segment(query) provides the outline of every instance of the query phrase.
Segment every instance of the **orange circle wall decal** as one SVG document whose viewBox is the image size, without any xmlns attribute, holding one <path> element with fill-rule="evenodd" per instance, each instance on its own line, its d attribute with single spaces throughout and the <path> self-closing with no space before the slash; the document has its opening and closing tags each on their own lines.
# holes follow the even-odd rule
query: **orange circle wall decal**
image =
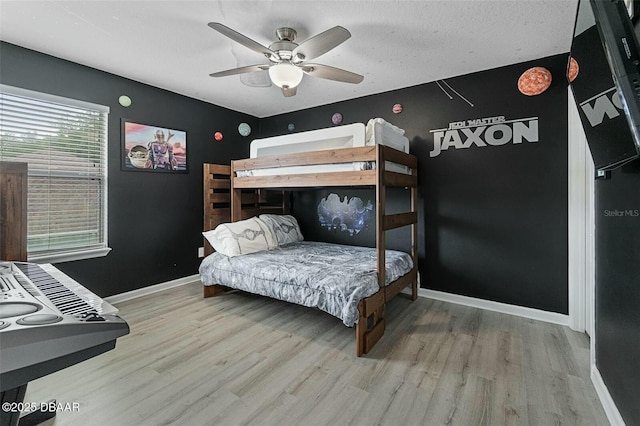
<svg viewBox="0 0 640 426">
<path fill-rule="evenodd" d="M 551 84 L 552 76 L 549 70 L 543 67 L 534 67 L 525 71 L 518 80 L 518 88 L 521 93 L 528 96 L 532 96 L 540 94 L 547 90 Z"/>
<path fill-rule="evenodd" d="M 579 72 L 579 66 L 576 60 L 572 57 L 570 57 L 570 61 L 569 66 L 568 73 L 567 77 L 569 82 L 573 82 L 574 80 L 577 76 Z"/>
</svg>

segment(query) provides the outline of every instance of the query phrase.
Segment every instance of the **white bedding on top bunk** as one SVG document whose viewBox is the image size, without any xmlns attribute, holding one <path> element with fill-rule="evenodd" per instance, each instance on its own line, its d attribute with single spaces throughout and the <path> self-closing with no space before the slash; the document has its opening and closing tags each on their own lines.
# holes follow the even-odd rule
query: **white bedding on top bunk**
<svg viewBox="0 0 640 426">
<path fill-rule="evenodd" d="M 388 146 L 406 153 L 409 153 L 409 141 L 404 135 L 404 131 L 380 118 L 376 118 L 369 120 L 366 126 L 362 123 L 357 123 L 310 131 L 252 140 L 250 147 L 250 158 L 256 158 L 275 155 L 324 150 L 368 146 L 378 144 Z M 286 167 L 262 169 L 240 172 L 238 176 L 262 176 L 304 173 L 319 173 L 360 170 L 367 170 L 375 168 L 375 164 L 370 162 L 355 162 L 351 163 Z M 386 161 L 385 166 L 386 170 L 409 174 L 410 170 L 405 166 Z"/>
</svg>

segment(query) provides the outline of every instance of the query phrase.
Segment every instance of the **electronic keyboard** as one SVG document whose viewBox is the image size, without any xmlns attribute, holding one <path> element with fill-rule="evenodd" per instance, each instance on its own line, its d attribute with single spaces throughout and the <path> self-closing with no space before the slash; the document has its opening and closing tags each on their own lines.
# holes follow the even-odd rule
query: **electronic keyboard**
<svg viewBox="0 0 640 426">
<path fill-rule="evenodd" d="M 10 390 L 26 384 L 30 381 L 115 348 L 117 338 L 129 333 L 129 325 L 116 314 L 118 310 L 51 265 L 0 261 L 0 391 Z"/>
</svg>

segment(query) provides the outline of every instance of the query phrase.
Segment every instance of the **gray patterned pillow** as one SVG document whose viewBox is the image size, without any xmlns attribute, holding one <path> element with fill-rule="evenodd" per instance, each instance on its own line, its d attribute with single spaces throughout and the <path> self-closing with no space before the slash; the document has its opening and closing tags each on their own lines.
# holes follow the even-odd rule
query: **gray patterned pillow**
<svg viewBox="0 0 640 426">
<path fill-rule="evenodd" d="M 277 242 L 269 226 L 259 219 L 254 217 L 246 220 L 230 223 L 226 223 L 218 225 L 215 230 L 203 232 L 203 235 L 209 242 L 216 251 L 230 257 L 272 249 L 277 247 Z"/>
<path fill-rule="evenodd" d="M 292 215 L 284 215 L 265 214 L 258 216 L 270 229 L 276 240 L 278 245 L 282 245 L 300 241 L 303 241 L 303 237 L 297 220 Z"/>
</svg>

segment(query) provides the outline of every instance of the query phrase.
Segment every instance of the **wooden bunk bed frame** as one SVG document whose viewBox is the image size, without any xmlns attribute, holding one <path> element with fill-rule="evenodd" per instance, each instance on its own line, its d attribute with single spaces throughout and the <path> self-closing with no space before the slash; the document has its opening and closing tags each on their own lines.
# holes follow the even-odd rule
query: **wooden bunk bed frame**
<svg viewBox="0 0 640 426">
<path fill-rule="evenodd" d="M 417 282 L 417 157 L 383 145 L 288 154 L 232 161 L 230 166 L 226 165 L 204 164 L 204 176 L 205 230 L 214 229 L 218 224 L 230 221 L 234 222 L 263 213 L 285 214 L 289 213 L 288 193 L 284 190 L 324 187 L 368 186 L 376 189 L 376 236 L 377 274 L 380 291 L 360 301 L 358 305 L 359 320 L 356 326 L 356 355 L 367 354 L 383 334 L 385 329 L 385 305 L 407 286 L 411 286 L 411 299 L 416 300 L 418 291 Z M 411 271 L 385 287 L 385 259 L 386 231 L 405 226 L 411 226 L 411 254 L 414 263 Z M 354 162 L 376 162 L 374 170 L 292 174 L 264 176 L 237 176 L 237 172 L 279 167 L 333 164 Z M 386 196 L 388 187 L 402 187 L 410 189 L 411 196 L 410 211 L 386 215 Z M 411 170 L 411 175 L 385 170 L 386 161 L 406 166 Z M 204 297 L 217 296 L 228 289 L 220 285 L 204 286 Z M 205 240 L 205 254 L 211 253 L 212 249 Z"/>
</svg>

